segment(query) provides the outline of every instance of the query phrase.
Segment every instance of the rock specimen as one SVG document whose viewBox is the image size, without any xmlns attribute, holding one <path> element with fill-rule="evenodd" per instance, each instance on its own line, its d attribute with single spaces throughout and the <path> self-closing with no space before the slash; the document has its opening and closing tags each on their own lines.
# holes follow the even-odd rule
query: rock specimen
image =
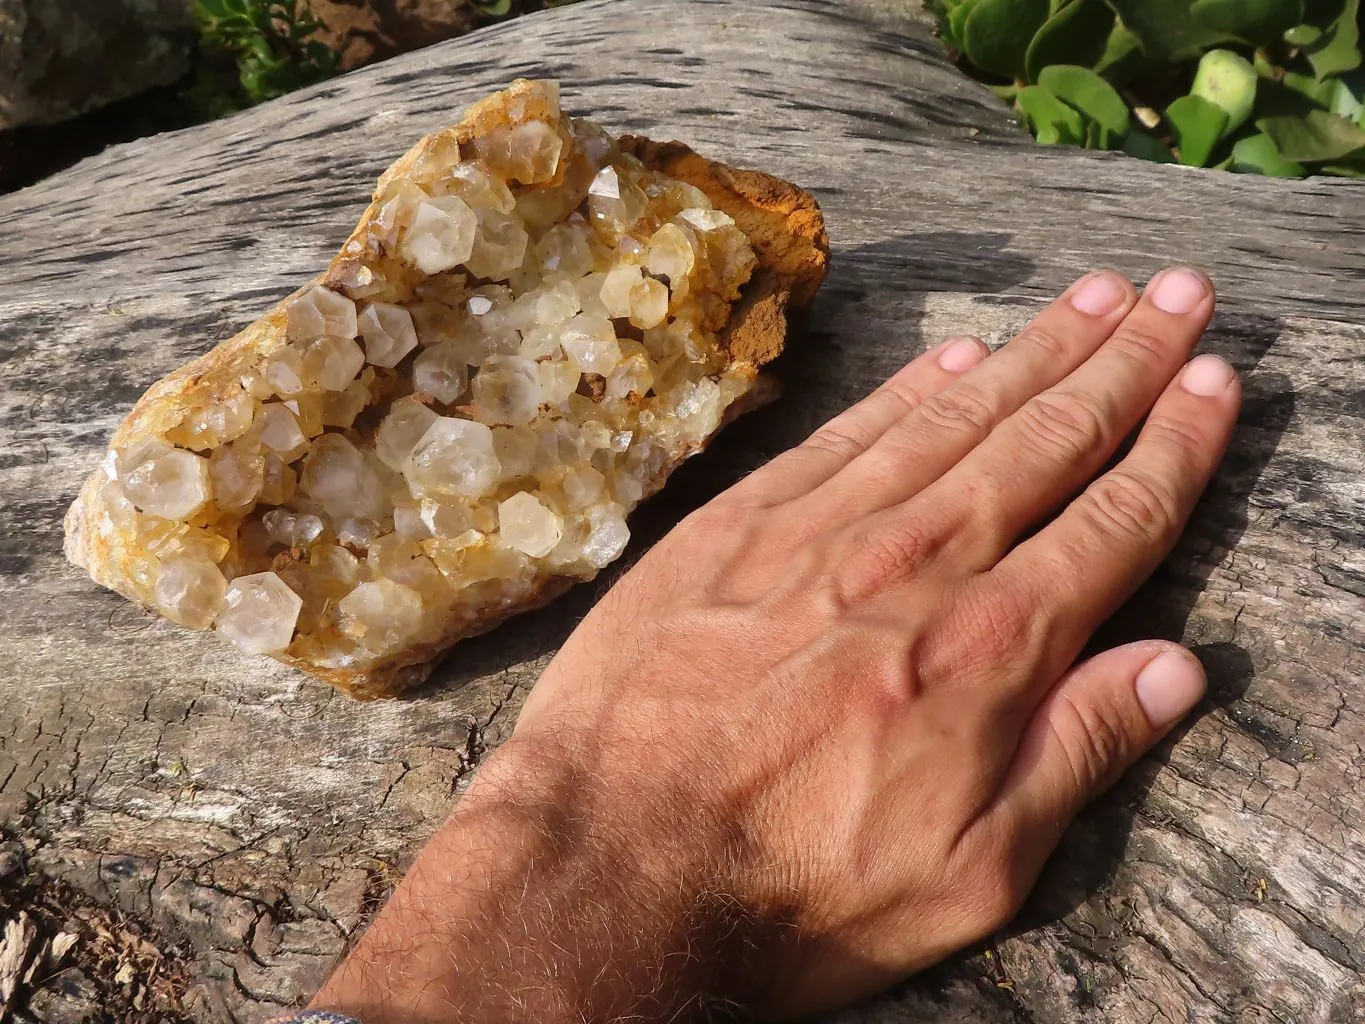
<svg viewBox="0 0 1365 1024">
<path fill-rule="evenodd" d="M 67 555 L 98 581 L 192 629 L 215 629 L 249 652 L 272 655 L 360 696 L 387 695 L 424 676 L 432 660 L 454 643 L 589 578 L 620 555 L 629 538 L 626 515 L 734 413 L 754 404 L 760 367 L 783 347 L 788 309 L 809 303 L 825 272 L 828 242 L 813 198 L 781 180 L 704 161 L 684 146 L 610 137 L 592 123 L 562 115 L 554 83 L 522 81 L 473 107 L 461 124 L 426 137 L 384 174 L 359 225 L 325 272 L 234 338 L 152 386 L 117 432 L 103 467 L 90 477 L 67 517 Z"/>
</svg>

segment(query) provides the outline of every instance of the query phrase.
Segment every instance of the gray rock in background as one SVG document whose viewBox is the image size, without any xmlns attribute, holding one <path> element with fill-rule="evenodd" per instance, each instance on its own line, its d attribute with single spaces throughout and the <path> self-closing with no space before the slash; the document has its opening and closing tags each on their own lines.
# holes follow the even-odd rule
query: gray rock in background
<svg viewBox="0 0 1365 1024">
<path fill-rule="evenodd" d="M 194 34 L 186 0 L 0 0 L 0 129 L 58 122 L 179 78 L 186 69 L 189 44 Z"/>
</svg>

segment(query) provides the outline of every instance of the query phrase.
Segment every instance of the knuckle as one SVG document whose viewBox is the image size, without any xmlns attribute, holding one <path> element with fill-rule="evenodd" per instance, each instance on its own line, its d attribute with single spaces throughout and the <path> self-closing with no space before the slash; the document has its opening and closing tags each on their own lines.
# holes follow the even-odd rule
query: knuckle
<svg viewBox="0 0 1365 1024">
<path fill-rule="evenodd" d="M 919 407 L 919 415 L 932 426 L 974 435 L 986 433 L 993 427 L 996 417 L 994 407 L 982 392 L 970 385 L 960 384 L 954 387 L 938 392 L 926 399 Z"/>
<path fill-rule="evenodd" d="M 748 532 L 756 511 L 743 501 L 734 499 L 727 492 L 692 512 L 675 527 L 671 534 L 697 542 L 714 543 L 716 538 L 729 537 Z"/>
<path fill-rule="evenodd" d="M 839 597 L 847 604 L 855 604 L 910 578 L 931 558 L 936 545 L 922 525 L 910 520 L 862 533 L 852 540 L 838 580 Z"/>
<path fill-rule="evenodd" d="M 852 459 L 864 449 L 865 443 L 860 439 L 842 423 L 837 419 L 817 429 L 796 451 L 824 453 L 846 461 Z"/>
<path fill-rule="evenodd" d="M 1091 400 L 1080 395 L 1062 392 L 1049 392 L 1036 397 L 1022 407 L 1018 415 L 1025 436 L 1043 450 L 1070 460 L 1085 460 L 1106 443 L 1107 434 L 1105 418 Z"/>
<path fill-rule="evenodd" d="M 1142 365 L 1150 365 L 1154 363 L 1165 363 L 1170 360 L 1172 346 L 1169 339 L 1153 332 L 1149 326 L 1138 319 L 1133 322 L 1124 324 L 1112 337 L 1107 346 Z"/>
<path fill-rule="evenodd" d="M 1208 443 L 1195 424 L 1187 420 L 1173 417 L 1152 417 L 1147 423 L 1145 429 L 1148 439 L 1160 445 L 1166 450 L 1175 454 L 1187 465 L 1201 462 Z"/>
<path fill-rule="evenodd" d="M 963 664 L 975 664 L 984 660 L 990 664 L 999 664 L 1013 659 L 1030 648 L 1034 630 L 1032 615 L 1024 596 L 1007 587 L 994 586 L 980 589 L 965 601 L 957 616 L 960 628 L 955 630 L 962 650 Z"/>
<path fill-rule="evenodd" d="M 1127 730 L 1117 709 L 1111 705 L 1095 701 L 1079 702 L 1060 690 L 1049 716 L 1049 721 L 1067 761 L 1077 797 L 1085 798 L 1097 792 L 1108 784 L 1130 757 L 1131 745 Z"/>
<path fill-rule="evenodd" d="M 1044 327 L 1033 324 L 1024 329 L 1015 339 L 1015 343 L 1039 350 L 1047 359 L 1059 362 L 1070 358 L 1071 348 L 1059 335 Z"/>
<path fill-rule="evenodd" d="M 904 373 L 891 377 L 879 390 L 884 397 L 896 403 L 902 415 L 907 414 L 922 404 L 927 398 L 923 391 Z"/>
<path fill-rule="evenodd" d="M 1103 532 L 1127 538 L 1146 540 L 1167 538 L 1174 532 L 1179 519 L 1174 500 L 1164 487 L 1145 475 L 1119 468 L 1106 475 L 1089 488 L 1084 499 L 1086 507 Z"/>
</svg>

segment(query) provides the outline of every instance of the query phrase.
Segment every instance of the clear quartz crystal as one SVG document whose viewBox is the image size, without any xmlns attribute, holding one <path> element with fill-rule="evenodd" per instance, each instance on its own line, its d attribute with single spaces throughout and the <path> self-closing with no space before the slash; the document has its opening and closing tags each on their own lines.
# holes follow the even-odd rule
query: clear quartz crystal
<svg viewBox="0 0 1365 1024">
<path fill-rule="evenodd" d="M 559 516 L 541 502 L 535 495 L 528 492 L 520 492 L 498 504 L 499 534 L 504 543 L 532 557 L 543 557 L 556 547 L 562 534 L 562 522 Z"/>
<path fill-rule="evenodd" d="M 302 356 L 302 365 L 305 377 L 309 384 L 327 391 L 343 391 L 349 386 L 365 364 L 365 354 L 355 341 L 348 337 L 324 336 L 311 343 Z"/>
<path fill-rule="evenodd" d="M 380 302 L 375 302 L 366 307 L 359 317 L 359 329 L 364 339 L 364 359 L 375 366 L 394 367 L 410 352 L 417 347 L 418 340 L 412 316 L 403 306 Z"/>
<path fill-rule="evenodd" d="M 361 517 L 376 518 L 383 514 L 385 498 L 383 483 L 363 453 L 341 434 L 329 433 L 317 439 L 305 460 L 299 482 L 300 490 L 320 505 L 333 518 Z"/>
<path fill-rule="evenodd" d="M 551 407 L 560 408 L 578 390 L 582 377 L 582 372 L 577 366 L 565 359 L 553 359 L 537 363 L 537 370 L 540 381 L 541 400 Z"/>
<path fill-rule="evenodd" d="M 401 471 L 412 450 L 439 416 L 429 408 L 412 397 L 395 400 L 388 414 L 378 427 L 375 436 L 375 453 L 383 463 L 396 471 Z"/>
<path fill-rule="evenodd" d="M 631 315 L 633 289 L 644 281 L 642 268 L 635 264 L 619 264 L 608 272 L 603 282 L 600 297 L 609 317 L 616 318 L 625 318 Z"/>
<path fill-rule="evenodd" d="M 118 462 L 118 480 L 126 497 L 140 510 L 170 520 L 187 520 L 206 505 L 211 496 L 211 489 L 208 459 L 158 441 L 148 441 L 130 450 Z"/>
<path fill-rule="evenodd" d="M 520 267 L 525 258 L 528 241 L 528 234 L 520 219 L 512 214 L 489 209 L 480 211 L 478 217 L 478 228 L 472 252 L 465 263 L 470 272 L 477 277 L 493 280 L 504 280 Z"/>
<path fill-rule="evenodd" d="M 419 392 L 433 397 L 444 404 L 452 403 L 462 395 L 467 387 L 468 361 L 467 351 L 454 341 L 448 341 L 433 345 L 423 350 L 414 363 L 414 384 Z"/>
<path fill-rule="evenodd" d="M 223 400 L 191 413 L 177 431 L 180 436 L 173 438 L 177 443 L 197 451 L 204 451 L 232 441 L 244 434 L 250 427 L 254 413 L 254 401 L 250 393 L 244 390 L 239 390 Z"/>
<path fill-rule="evenodd" d="M 473 250 L 478 223 L 477 214 L 458 196 L 425 197 L 419 201 L 401 243 L 401 252 L 405 259 L 424 274 L 436 274 L 450 269 L 468 260 Z"/>
<path fill-rule="evenodd" d="M 287 322 L 286 336 L 292 342 L 308 342 L 324 336 L 354 338 L 357 333 L 357 319 L 355 303 L 347 297 L 320 286 L 315 286 L 293 301 L 286 310 Z"/>
<path fill-rule="evenodd" d="M 301 598 L 274 572 L 262 572 L 235 578 L 227 588 L 216 622 L 216 629 L 243 649 L 254 654 L 266 654 L 282 651 L 290 644 L 302 604 Z"/>
<path fill-rule="evenodd" d="M 588 563 L 597 568 L 602 568 L 614 561 L 624 551 L 630 536 L 624 516 L 617 507 L 606 505 L 598 505 L 588 510 L 588 519 L 592 530 L 583 548 L 583 556 Z"/>
<path fill-rule="evenodd" d="M 253 427 L 258 432 L 259 440 L 263 447 L 281 455 L 286 461 L 290 461 L 306 450 L 308 438 L 301 428 L 294 412 L 282 403 L 266 403 L 260 407 Z"/>
<path fill-rule="evenodd" d="M 185 557 L 176 557 L 161 561 L 153 593 L 154 603 L 159 611 L 173 621 L 193 629 L 205 630 L 211 627 L 227 590 L 227 583 L 218 567 L 210 561 Z"/>
<path fill-rule="evenodd" d="M 338 606 L 343 630 L 369 648 L 378 651 L 395 646 L 417 631 L 422 621 L 422 600 L 417 592 L 401 584 L 388 579 L 380 579 L 375 581 L 362 583 L 341 600 Z"/>
<path fill-rule="evenodd" d="M 404 466 L 403 472 L 414 495 L 453 495 L 468 498 L 478 498 L 488 492 L 497 481 L 500 468 L 493 450 L 492 432 L 488 426 L 469 420 L 443 417 L 437 419 L 417 443 Z"/>
<path fill-rule="evenodd" d="M 491 424 L 519 425 L 528 423 L 536 416 L 541 400 L 540 376 L 535 361 L 520 356 L 498 355 L 490 357 L 484 361 L 472 384 L 474 407 L 481 421 Z"/>
<path fill-rule="evenodd" d="M 262 521 L 268 535 L 272 540 L 289 548 L 304 547 L 312 544 L 323 533 L 325 526 L 320 517 L 306 513 L 295 513 L 283 508 L 276 508 L 263 514 Z"/>
<path fill-rule="evenodd" d="M 272 354 L 267 360 L 264 366 L 264 377 L 275 393 L 281 396 L 291 396 L 302 392 L 306 385 L 306 374 L 301 353 L 293 346 L 285 346 Z"/>
<path fill-rule="evenodd" d="M 433 644 L 455 624 L 533 599 L 550 576 L 588 578 L 620 556 L 630 538 L 625 516 L 717 428 L 727 406 L 752 387 L 752 367 L 731 368 L 717 328 L 756 262 L 746 236 L 700 190 L 651 171 L 594 125 L 561 116 L 556 89 L 538 83 L 506 102 L 504 127 L 468 140 L 438 133 L 405 172 L 389 176 L 364 226 L 322 280 L 291 299 L 269 353 L 238 365 L 164 435 L 115 453 L 98 496 L 99 508 L 134 547 L 127 574 L 138 596 L 185 626 L 215 629 L 253 653 L 289 653 L 314 664 L 362 668 L 416 643 Z"/>
<path fill-rule="evenodd" d="M 571 362 L 581 371 L 606 375 L 614 368 L 620 358 L 620 349 L 614 328 L 608 319 L 584 313 L 573 318 L 564 325 L 561 334 L 561 346 Z"/>
<path fill-rule="evenodd" d="M 264 457 L 225 446 L 214 449 L 209 458 L 209 473 L 214 499 L 220 508 L 226 511 L 233 511 L 250 507 L 260 495 L 264 482 Z"/>
</svg>

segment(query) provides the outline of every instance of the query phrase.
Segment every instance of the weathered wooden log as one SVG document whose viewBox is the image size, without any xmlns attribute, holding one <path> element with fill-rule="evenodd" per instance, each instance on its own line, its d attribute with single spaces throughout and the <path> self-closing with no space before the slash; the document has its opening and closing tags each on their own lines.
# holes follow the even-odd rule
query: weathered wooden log
<svg viewBox="0 0 1365 1024">
<path fill-rule="evenodd" d="M 1347 181 L 1273 181 L 1033 146 L 986 91 L 961 77 L 940 53 L 924 20 L 882 0 L 613 0 L 579 5 L 421 51 L 204 127 L 120 147 L 0 203 L 0 424 L 0 815 L 11 855 L 0 875 L 0 903 L 119 915 L 150 944 L 132 953 L 163 966 L 128 1019 L 151 1020 L 180 991 L 185 1010 L 163 1019 L 254 1022 L 307 995 L 443 816 L 479 758 L 505 736 L 527 687 L 594 596 L 586 590 L 464 646 L 409 700 L 363 705 L 218 641 L 148 618 L 62 561 L 60 518 L 117 422 L 147 383 L 234 331 L 321 266 L 362 210 L 373 178 L 417 136 L 453 119 L 462 105 L 518 76 L 560 77 L 568 105 L 619 129 L 677 138 L 728 162 L 761 167 L 809 187 L 824 205 L 835 250 L 832 274 L 806 326 L 778 367 L 788 386 L 783 400 L 730 429 L 635 521 L 638 544 L 859 396 L 932 341 L 968 329 L 998 343 L 1082 270 L 1110 264 L 1139 279 L 1172 260 L 1206 266 L 1220 287 L 1220 312 L 1206 342 L 1245 374 L 1248 403 L 1229 457 L 1175 555 L 1107 630 L 1108 638 L 1183 637 L 1208 663 L 1213 687 L 1203 712 L 1069 832 L 1020 924 L 995 942 L 839 1019 L 844 1022 L 1342 1022 L 1365 1019 L 1365 480 L 1365 188 Z M 146 971 L 123 990 L 87 948 L 70 954 L 95 986 L 132 1005 Z M 81 997 L 48 990 L 29 1002 L 35 1019 L 71 1020 Z"/>
</svg>

